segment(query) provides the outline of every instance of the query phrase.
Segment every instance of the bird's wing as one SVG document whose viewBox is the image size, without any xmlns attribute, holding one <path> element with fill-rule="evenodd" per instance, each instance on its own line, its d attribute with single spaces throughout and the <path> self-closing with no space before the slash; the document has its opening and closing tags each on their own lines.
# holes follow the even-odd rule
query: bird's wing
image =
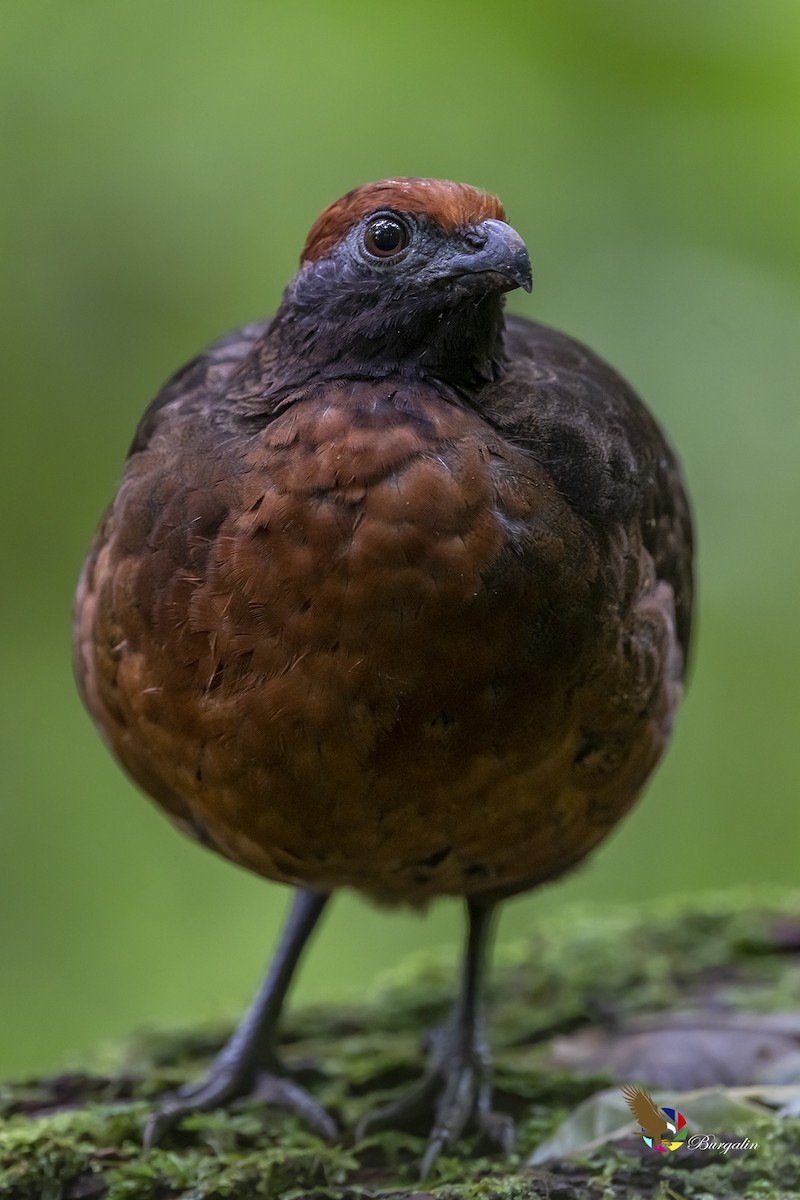
<svg viewBox="0 0 800 1200">
<path fill-rule="evenodd" d="M 217 391 L 245 361 L 266 332 L 270 324 L 270 319 L 251 323 L 215 341 L 178 370 L 164 384 L 141 418 L 128 453 L 128 457 L 146 448 L 159 423 L 162 409 L 179 399 L 182 404 L 191 403 L 193 395 L 204 398 L 210 389 Z"/>
<path fill-rule="evenodd" d="M 482 415 L 513 443 L 520 445 L 546 469 L 558 490 L 582 519 L 597 528 L 639 519 L 643 543 L 651 555 L 659 578 L 671 585 L 675 602 L 676 629 L 686 667 L 691 621 L 692 591 L 692 529 L 690 509 L 676 457 L 658 425 L 634 391 L 614 369 L 588 348 L 568 336 L 533 321 L 513 316 L 506 318 L 505 363 L 499 380 L 482 391 L 478 401 Z"/>
<path fill-rule="evenodd" d="M 647 1092 L 636 1086 L 626 1086 L 622 1090 L 629 1108 L 647 1136 L 653 1138 L 660 1139 L 665 1129 L 665 1117 Z"/>
</svg>

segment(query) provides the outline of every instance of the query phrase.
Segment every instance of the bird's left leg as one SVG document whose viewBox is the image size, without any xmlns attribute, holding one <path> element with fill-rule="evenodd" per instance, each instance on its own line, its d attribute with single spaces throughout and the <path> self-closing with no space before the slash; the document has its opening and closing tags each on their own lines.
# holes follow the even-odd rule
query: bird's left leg
<svg viewBox="0 0 800 1200">
<path fill-rule="evenodd" d="M 482 990 L 494 904 L 470 897 L 467 901 L 469 928 L 458 995 L 445 1024 L 432 1034 L 428 1063 L 420 1081 L 395 1101 L 361 1119 L 357 1133 L 360 1137 L 382 1129 L 398 1127 L 428 1116 L 432 1121 L 432 1128 L 421 1166 L 423 1180 L 441 1152 L 452 1148 L 462 1132 L 470 1125 L 477 1127 L 502 1151 L 509 1153 L 514 1147 L 514 1127 L 510 1116 L 493 1111 L 491 1101 L 491 1057 L 483 1032 Z"/>
</svg>

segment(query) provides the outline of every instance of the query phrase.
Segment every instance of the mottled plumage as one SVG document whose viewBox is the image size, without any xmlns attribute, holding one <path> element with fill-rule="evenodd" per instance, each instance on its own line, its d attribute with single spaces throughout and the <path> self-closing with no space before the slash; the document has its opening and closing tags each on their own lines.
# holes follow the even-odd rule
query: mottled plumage
<svg viewBox="0 0 800 1200">
<path fill-rule="evenodd" d="M 76 670 L 85 702 L 119 761 L 185 832 L 255 873 L 322 893 L 351 885 L 380 900 L 421 905 L 441 894 L 470 897 L 471 913 L 562 873 L 595 846 L 632 805 L 667 744 L 684 674 L 691 613 L 691 534 L 689 510 L 674 456 L 652 417 L 625 382 L 592 352 L 563 334 L 518 317 L 503 319 L 502 292 L 527 282 L 527 254 L 496 200 L 463 185 L 396 179 L 354 190 L 317 221 L 277 317 L 221 340 L 172 378 L 142 418 L 119 487 L 82 574 L 76 610 Z M 384 259 L 378 242 L 395 239 L 406 244 Z M 444 1145 L 473 1112 L 474 1104 L 438 1141 Z"/>
</svg>

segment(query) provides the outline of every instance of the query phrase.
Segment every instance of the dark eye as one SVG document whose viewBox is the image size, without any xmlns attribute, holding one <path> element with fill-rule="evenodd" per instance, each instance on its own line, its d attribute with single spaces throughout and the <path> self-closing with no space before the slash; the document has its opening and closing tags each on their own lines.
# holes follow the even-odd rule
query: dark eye
<svg viewBox="0 0 800 1200">
<path fill-rule="evenodd" d="M 398 218 L 387 216 L 382 216 L 371 221 L 366 228 L 364 236 L 364 247 L 370 255 L 380 258 L 390 258 L 402 252 L 407 246 L 409 242 L 409 231 L 406 225 Z"/>
</svg>

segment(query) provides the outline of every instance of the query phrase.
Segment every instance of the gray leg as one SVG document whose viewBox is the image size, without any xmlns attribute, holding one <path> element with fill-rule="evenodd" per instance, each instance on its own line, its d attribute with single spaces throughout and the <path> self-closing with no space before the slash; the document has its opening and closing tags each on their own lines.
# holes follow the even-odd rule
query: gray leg
<svg viewBox="0 0 800 1200">
<path fill-rule="evenodd" d="M 337 1135 L 336 1125 L 318 1102 L 283 1073 L 275 1051 L 276 1028 L 284 1000 L 301 954 L 329 898 L 328 894 L 301 889 L 296 891 L 287 924 L 264 980 L 253 1002 L 228 1042 L 200 1080 L 166 1097 L 157 1111 L 150 1116 L 145 1129 L 144 1143 L 147 1148 L 156 1145 L 185 1114 L 220 1107 L 253 1091 L 257 1084 L 259 1097 L 295 1112 L 316 1132 L 332 1141 Z"/>
<path fill-rule="evenodd" d="M 491 1104 L 491 1057 L 482 1032 L 482 990 L 494 905 L 471 898 L 467 900 L 469 929 L 458 994 L 445 1025 L 433 1034 L 428 1062 L 421 1080 L 392 1103 L 363 1118 L 358 1129 L 358 1136 L 416 1121 L 421 1117 L 431 1117 L 433 1126 L 421 1165 L 421 1178 L 425 1178 L 441 1152 L 452 1148 L 460 1135 L 469 1124 L 477 1125 L 502 1152 L 510 1153 L 514 1145 L 514 1128 L 510 1117 L 493 1111 Z"/>
</svg>

